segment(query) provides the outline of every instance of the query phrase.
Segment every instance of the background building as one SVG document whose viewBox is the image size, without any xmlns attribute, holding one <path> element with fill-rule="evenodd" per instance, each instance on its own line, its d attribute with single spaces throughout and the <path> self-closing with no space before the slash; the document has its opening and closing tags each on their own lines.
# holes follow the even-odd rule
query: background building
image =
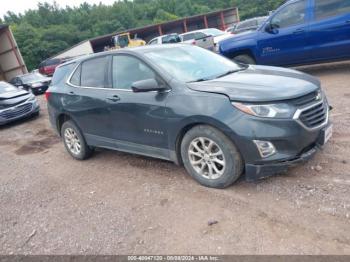
<svg viewBox="0 0 350 262">
<path fill-rule="evenodd" d="M 3 80 L 8 81 L 12 78 L 18 75 L 24 74 L 28 72 L 21 54 L 13 35 L 8 25 L 0 25 L 0 81 Z"/>
<path fill-rule="evenodd" d="M 112 37 L 120 33 L 130 32 L 132 37 L 136 35 L 147 42 L 153 38 L 162 35 L 172 33 L 179 33 L 179 34 L 199 29 L 208 28 L 216 28 L 224 30 L 228 27 L 238 22 L 239 22 L 239 14 L 237 8 L 229 8 L 208 13 L 184 18 L 172 21 L 128 30 L 114 33 L 98 37 L 84 41 L 60 53 L 52 58 L 63 58 L 72 57 L 104 51 L 104 47 L 112 45 Z"/>
</svg>

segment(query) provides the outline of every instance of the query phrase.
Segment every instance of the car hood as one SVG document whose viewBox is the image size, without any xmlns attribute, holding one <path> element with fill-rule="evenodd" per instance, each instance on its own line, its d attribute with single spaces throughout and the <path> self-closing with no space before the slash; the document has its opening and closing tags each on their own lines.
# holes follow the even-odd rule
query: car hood
<svg viewBox="0 0 350 262">
<path fill-rule="evenodd" d="M 42 83 L 46 83 L 51 81 L 51 78 L 47 77 L 48 78 L 43 78 L 29 81 L 24 83 L 24 84 L 28 85 L 29 84 Z"/>
<path fill-rule="evenodd" d="M 214 37 L 214 42 L 215 44 L 221 41 L 232 37 L 233 35 L 229 33 L 225 33 L 225 34 Z"/>
<path fill-rule="evenodd" d="M 227 95 L 232 101 L 255 102 L 268 102 L 286 100 L 296 98 L 315 91 L 320 88 L 320 81 L 311 76 L 295 70 L 275 67 L 261 66 L 249 66 L 247 69 L 213 80 L 201 82 L 188 83 L 188 87 L 193 90 L 204 92 L 217 93 Z"/>
<path fill-rule="evenodd" d="M 231 43 L 234 39 L 235 43 L 237 41 L 241 41 L 249 39 L 255 38 L 258 32 L 259 31 L 254 30 L 248 31 L 232 35 L 231 33 L 231 37 L 227 38 L 224 39 L 220 41 L 220 44 Z"/>
<path fill-rule="evenodd" d="M 29 99 L 32 95 L 27 92 L 28 91 L 22 90 L 21 90 L 12 91 L 3 93 L 0 93 L 0 109 L 2 109 L 16 105 L 21 103 Z"/>
</svg>

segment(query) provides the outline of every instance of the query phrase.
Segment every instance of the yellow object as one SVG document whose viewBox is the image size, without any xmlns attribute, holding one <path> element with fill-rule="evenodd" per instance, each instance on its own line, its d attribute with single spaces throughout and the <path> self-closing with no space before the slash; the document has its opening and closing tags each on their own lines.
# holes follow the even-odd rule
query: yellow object
<svg viewBox="0 0 350 262">
<path fill-rule="evenodd" d="M 127 33 L 123 33 L 115 36 L 113 38 L 114 48 L 117 49 L 128 47 L 135 47 L 142 46 L 146 45 L 146 42 L 144 40 L 135 38 L 136 39 L 131 39 L 130 34 L 128 31 Z"/>
</svg>

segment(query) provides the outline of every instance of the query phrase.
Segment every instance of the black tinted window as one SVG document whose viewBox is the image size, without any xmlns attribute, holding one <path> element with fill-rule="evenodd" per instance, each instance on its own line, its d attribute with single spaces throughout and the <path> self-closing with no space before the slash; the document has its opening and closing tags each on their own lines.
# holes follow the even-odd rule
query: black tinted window
<svg viewBox="0 0 350 262">
<path fill-rule="evenodd" d="M 344 14 L 349 13 L 350 13 L 350 1 L 348 0 L 315 0 L 315 19 L 318 20 L 324 19 L 326 18 Z"/>
<path fill-rule="evenodd" d="M 52 79 L 52 85 L 55 85 L 59 83 L 63 80 L 66 80 L 75 65 L 75 63 L 72 63 L 67 65 L 59 67 L 56 69 Z"/>
<path fill-rule="evenodd" d="M 81 66 L 81 86 L 90 87 L 104 87 L 105 85 L 105 77 L 107 73 L 107 64 L 108 58 L 106 57 L 98 57 L 100 58 L 96 58 L 83 62 Z"/>
<path fill-rule="evenodd" d="M 148 67 L 148 66 L 138 59 L 131 56 L 120 55 L 113 57 L 113 87 L 119 89 L 130 89 L 133 82 L 149 79 L 155 79 L 155 74 L 153 70 Z"/>
<path fill-rule="evenodd" d="M 202 39 L 207 37 L 207 35 L 203 33 L 199 32 L 198 32 L 196 33 L 195 34 L 195 39 L 197 40 Z"/>
<path fill-rule="evenodd" d="M 272 18 L 271 25 L 275 28 L 284 28 L 295 25 L 299 24 L 304 23 L 306 14 L 305 12 L 306 2 L 305 0 L 297 2 L 291 4 L 287 6 L 276 14 L 273 19 Z"/>
</svg>

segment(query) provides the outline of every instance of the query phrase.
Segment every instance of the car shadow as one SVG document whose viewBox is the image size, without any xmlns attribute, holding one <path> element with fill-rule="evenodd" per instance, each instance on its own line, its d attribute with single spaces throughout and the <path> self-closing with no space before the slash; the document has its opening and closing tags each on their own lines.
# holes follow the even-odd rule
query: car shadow
<svg viewBox="0 0 350 262">
<path fill-rule="evenodd" d="M 37 120 L 39 117 L 40 119 L 40 115 L 33 115 L 29 116 L 19 119 L 13 121 L 3 125 L 0 125 L 0 131 L 5 130 L 12 128 L 16 126 L 22 125 L 22 124 Z"/>
</svg>

